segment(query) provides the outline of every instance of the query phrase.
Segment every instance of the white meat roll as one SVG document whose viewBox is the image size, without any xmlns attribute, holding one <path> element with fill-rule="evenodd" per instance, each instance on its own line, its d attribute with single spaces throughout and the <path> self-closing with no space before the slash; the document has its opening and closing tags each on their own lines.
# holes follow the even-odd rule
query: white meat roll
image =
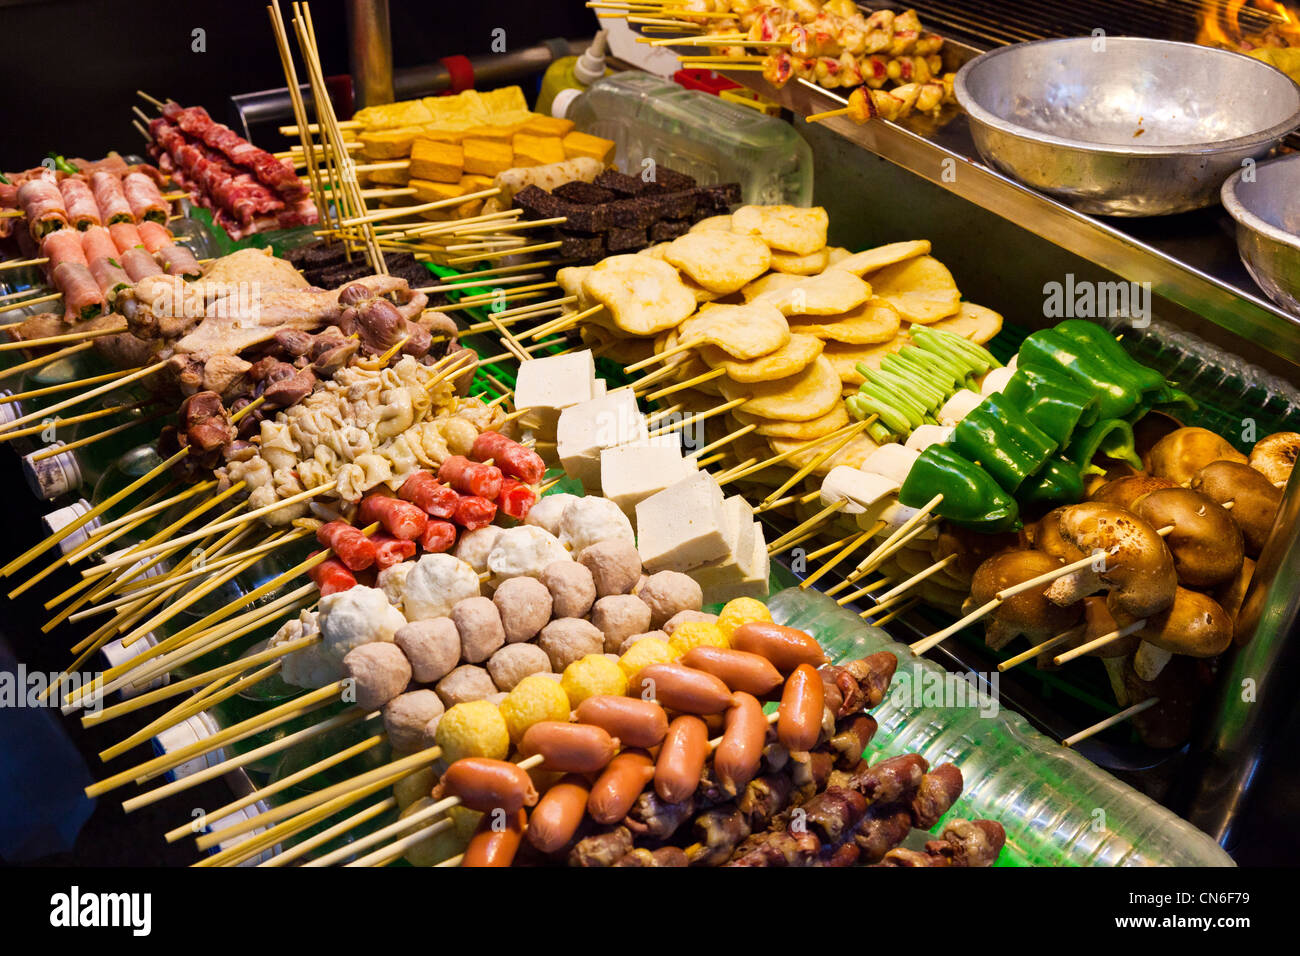
<svg viewBox="0 0 1300 956">
<path fill-rule="evenodd" d="M 390 602 L 382 590 L 358 585 L 347 590 L 324 596 L 320 601 L 318 622 L 322 636 L 324 653 L 341 663 L 349 652 L 365 644 L 375 642 L 392 642 L 396 631 L 406 624 L 406 619 Z"/>
<path fill-rule="evenodd" d="M 342 663 L 327 652 L 320 642 L 297 650 L 283 657 L 280 672 L 281 679 L 294 686 L 313 689 L 325 686 L 347 676 Z M 287 621 L 267 643 L 270 648 L 303 638 L 320 634 L 317 611 L 303 610 L 298 617 Z"/>
<path fill-rule="evenodd" d="M 631 523 L 626 515 L 614 502 L 602 497 L 588 496 L 571 501 L 562 513 L 559 538 L 575 554 L 596 543 L 607 541 L 622 541 L 634 545 L 635 537 Z"/>
<path fill-rule="evenodd" d="M 835 466 L 823 479 L 820 491 L 820 502 L 825 506 L 841 501 L 847 502 L 841 511 L 849 515 L 861 515 L 882 500 L 896 494 L 901 485 L 892 478 L 876 473 L 864 471 L 848 466 Z"/>
<path fill-rule="evenodd" d="M 480 595 L 479 576 L 469 564 L 449 554 L 426 554 L 419 558 L 405 580 L 406 589 L 403 598 L 403 606 L 408 620 L 420 620 L 449 616 L 453 606 L 461 600 Z"/>
<path fill-rule="evenodd" d="M 545 568 L 556 561 L 571 560 L 569 553 L 555 536 L 541 528 L 524 525 L 502 531 L 488 557 L 488 568 L 499 580 L 521 576 L 540 577 Z"/>
<path fill-rule="evenodd" d="M 541 528 L 558 538 L 561 533 L 561 519 L 568 504 L 578 499 L 579 496 L 567 493 L 557 493 L 544 496 L 533 505 L 525 519 L 525 524 Z"/>
<path fill-rule="evenodd" d="M 478 573 L 488 570 L 488 558 L 503 530 L 500 526 L 491 525 L 462 534 L 452 552 L 454 556 L 467 563 Z"/>
</svg>

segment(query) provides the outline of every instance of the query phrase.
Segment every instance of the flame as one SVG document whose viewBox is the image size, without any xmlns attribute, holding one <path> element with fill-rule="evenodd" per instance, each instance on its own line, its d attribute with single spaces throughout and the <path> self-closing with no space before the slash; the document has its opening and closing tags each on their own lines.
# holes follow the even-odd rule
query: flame
<svg viewBox="0 0 1300 956">
<path fill-rule="evenodd" d="M 1300 13 L 1276 0 L 1205 0 L 1198 18 L 1197 43 L 1245 52 L 1262 46 L 1281 47 L 1300 46 Z M 1261 32 L 1248 34 L 1243 29 L 1239 21 L 1242 9 L 1248 7 L 1266 14 L 1275 21 Z"/>
</svg>

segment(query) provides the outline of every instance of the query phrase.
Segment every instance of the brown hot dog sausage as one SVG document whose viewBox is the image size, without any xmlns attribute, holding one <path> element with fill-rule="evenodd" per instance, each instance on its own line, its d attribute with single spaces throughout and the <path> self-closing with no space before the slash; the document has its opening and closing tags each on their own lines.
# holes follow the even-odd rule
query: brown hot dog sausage
<svg viewBox="0 0 1300 956">
<path fill-rule="evenodd" d="M 711 674 L 719 678 L 733 691 L 746 693 L 758 697 L 764 697 L 782 684 L 782 675 L 767 658 L 755 653 L 706 645 L 699 645 L 690 649 L 681 659 L 682 664 Z"/>
<path fill-rule="evenodd" d="M 782 674 L 788 674 L 801 664 L 810 664 L 817 668 L 828 661 L 818 642 L 805 632 L 781 625 L 759 622 L 749 622 L 737 628 L 732 635 L 732 644 L 735 649 L 758 654 L 768 659 Z"/>
<path fill-rule="evenodd" d="M 520 741 L 519 750 L 523 756 L 541 754 L 544 759 L 543 768 L 552 771 L 578 773 L 596 772 L 605 766 L 619 749 L 619 742 L 598 726 L 560 721 L 541 721 L 529 727 Z"/>
<path fill-rule="evenodd" d="M 645 787 L 655 775 L 655 763 L 644 750 L 632 749 L 623 751 L 616 755 L 592 786 L 587 802 L 587 811 L 595 822 L 602 824 L 612 824 L 621 821 L 628 813 Z"/>
<path fill-rule="evenodd" d="M 554 853 L 570 841 L 582 822 L 587 806 L 589 791 L 586 781 L 581 777 L 570 774 L 551 787 L 541 798 L 530 817 L 527 830 L 527 840 L 542 853 Z"/>
<path fill-rule="evenodd" d="M 457 796 L 468 808 L 486 813 L 498 807 L 512 814 L 523 807 L 536 805 L 538 795 L 526 771 L 511 763 L 490 758 L 470 757 L 455 761 L 445 773 L 440 785 L 443 795 Z"/>
<path fill-rule="evenodd" d="M 787 679 L 782 695 L 778 723 L 778 739 L 789 751 L 809 751 L 817 744 L 820 733 L 824 703 L 824 688 L 819 674 L 809 663 L 799 665 Z"/>
<path fill-rule="evenodd" d="M 640 671 L 629 686 L 629 694 L 638 695 L 647 700 L 654 699 L 663 707 L 691 714 L 711 714 L 724 712 L 731 704 L 731 692 L 725 683 L 714 675 L 675 663 L 649 665 Z"/>
<path fill-rule="evenodd" d="M 714 768 L 716 777 L 724 792 L 731 796 L 738 795 L 758 773 L 767 737 L 768 722 L 759 701 L 749 693 L 738 692 L 733 695 L 734 704 L 727 712 L 724 733 L 714 755 Z"/>
<path fill-rule="evenodd" d="M 656 794 L 668 803 L 679 803 L 693 794 L 698 786 L 705 762 L 709 752 L 707 727 L 699 717 L 684 715 L 677 718 L 671 723 L 656 764 L 654 776 Z"/>
<path fill-rule="evenodd" d="M 655 702 L 632 697 L 618 697 L 610 695 L 596 695 L 583 700 L 575 712 L 578 722 L 602 728 L 626 747 L 652 747 L 658 745 L 667 733 L 668 723 L 666 714 L 661 706 Z"/>
<path fill-rule="evenodd" d="M 485 814 L 466 849 L 461 863 L 461 867 L 510 867 L 520 844 L 527 821 L 525 810 L 520 809 L 508 815 L 504 827 L 500 824 L 499 814 L 491 811 Z"/>
</svg>

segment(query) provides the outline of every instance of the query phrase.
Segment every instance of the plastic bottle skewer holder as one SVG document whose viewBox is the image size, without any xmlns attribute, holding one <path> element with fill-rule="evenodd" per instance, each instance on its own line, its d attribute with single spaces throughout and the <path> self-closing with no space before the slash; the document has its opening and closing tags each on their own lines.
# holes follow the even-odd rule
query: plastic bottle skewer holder
<svg viewBox="0 0 1300 956">
<path fill-rule="evenodd" d="M 33 460 L 34 453 L 22 457 L 22 467 L 25 480 L 34 495 L 43 500 L 52 501 L 81 486 L 83 479 L 76 454 L 70 450 L 37 460 Z M 54 443 L 54 447 L 64 447 L 65 443 L 61 440 Z"/>
<path fill-rule="evenodd" d="M 55 534 L 63 528 L 88 513 L 92 506 L 85 498 L 46 514 L 42 519 L 43 524 L 51 535 Z M 62 554 L 67 554 L 84 544 L 102 525 L 100 517 L 96 516 L 59 542 L 59 547 Z"/>
</svg>

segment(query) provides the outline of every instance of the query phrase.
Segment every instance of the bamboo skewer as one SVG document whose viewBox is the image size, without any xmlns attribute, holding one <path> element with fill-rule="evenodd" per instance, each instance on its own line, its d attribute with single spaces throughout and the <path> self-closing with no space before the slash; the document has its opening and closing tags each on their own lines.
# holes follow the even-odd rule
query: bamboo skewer
<svg viewBox="0 0 1300 956">
<path fill-rule="evenodd" d="M 1034 646 L 1023 652 L 1003 661 L 998 664 L 998 671 L 1001 673 L 1036 657 L 1040 654 L 1070 640 L 1082 635 L 1086 630 L 1086 625 L 1079 625 Z"/>
<path fill-rule="evenodd" d="M 318 847 L 326 845 L 336 837 L 397 807 L 397 799 L 391 796 L 370 806 L 311 837 L 283 850 L 257 865 L 261 867 L 279 867 L 284 866 Z"/>
<path fill-rule="evenodd" d="M 851 537 L 848 543 L 834 557 L 804 579 L 799 585 L 801 589 L 807 589 L 844 559 L 869 537 L 869 532 L 863 531 Z"/>
<path fill-rule="evenodd" d="M 1053 663 L 1058 666 L 1062 665 L 1101 647 L 1140 631 L 1146 625 L 1147 620 L 1143 618 L 1078 646 L 1053 658 Z"/>
<path fill-rule="evenodd" d="M 187 447 L 181 450 L 91 509 L 0 569 L 0 576 L 10 576 L 106 511 L 145 486 L 183 458 L 188 451 Z M 63 555 L 44 570 L 33 576 L 8 594 L 11 599 L 34 585 L 68 561 L 67 555 Z"/>
<path fill-rule="evenodd" d="M 306 741 L 364 719 L 369 719 L 379 715 L 377 710 L 368 714 L 357 709 L 351 709 L 279 739 L 237 755 L 154 789 L 132 799 L 134 809 L 147 805 L 229 773 L 234 770 L 281 752 Z"/>
<path fill-rule="evenodd" d="M 0 380 L 24 373 L 33 369 L 56 362 L 88 350 L 94 347 L 94 342 L 87 341 L 38 357 L 0 371 Z M 60 390 L 71 388 L 83 383 L 67 383 L 61 386 Z M 113 378 L 120 377 L 120 372 L 107 373 Z M 101 380 L 108 376 L 99 376 Z"/>
<path fill-rule="evenodd" d="M 830 457 L 841 450 L 859 434 L 867 428 L 876 420 L 877 416 L 873 414 L 864 420 L 850 424 L 841 429 L 833 444 L 819 453 L 806 464 L 794 472 L 792 476 L 765 498 L 763 503 L 766 504 L 778 498 L 796 484 L 819 467 Z"/>
<path fill-rule="evenodd" d="M 815 528 L 825 518 L 837 512 L 847 505 L 847 501 L 842 499 L 825 506 L 812 516 L 799 524 L 793 529 L 780 537 L 768 546 L 769 555 L 778 553 L 792 544 L 793 540 L 803 534 L 811 528 Z"/>
<path fill-rule="evenodd" d="M 1081 731 L 1066 738 L 1062 742 L 1062 746 L 1069 748 L 1084 740 L 1140 713 L 1160 703 L 1160 698 L 1153 697 L 1131 706 Z"/>
<path fill-rule="evenodd" d="M 58 445 L 54 445 L 30 456 L 31 461 L 36 462 L 87 446 L 136 426 L 159 420 L 167 412 L 159 412 L 139 419 L 130 420 L 96 433 Z M 142 407 L 140 402 L 131 405 L 117 406 L 113 412 Z M 105 409 L 104 414 L 109 414 Z"/>
<path fill-rule="evenodd" d="M 109 407 L 64 418 L 48 419 L 38 424 L 0 435 L 0 442 L 2 442 L 43 432 L 50 428 L 59 429 L 113 415 L 119 412 L 139 408 L 145 402 L 134 402 Z M 31 460 L 38 461 L 58 453 L 70 446 L 56 444 L 31 454 Z"/>
<path fill-rule="evenodd" d="M 47 417 L 66 408 L 99 396 L 115 389 L 146 377 L 162 369 L 167 363 L 163 361 L 134 371 L 120 375 L 115 379 L 100 386 L 11 421 L 0 426 L 0 435 L 39 418 Z"/>
<path fill-rule="evenodd" d="M 338 696 L 343 688 L 343 681 L 337 681 L 226 728 L 208 737 L 169 753 L 159 756 L 85 787 L 87 797 L 97 797 L 156 771 L 160 773 L 240 739 L 245 732 L 249 735 L 266 730 L 299 716 L 311 709 L 330 703 L 332 698 Z"/>
<path fill-rule="evenodd" d="M 346 780 L 271 809 L 255 818 L 237 823 L 216 833 L 200 836 L 197 842 L 199 850 L 206 850 L 218 843 L 269 824 L 284 820 L 302 811 L 318 807 L 322 804 L 379 780 L 385 780 L 391 784 L 393 776 L 420 769 L 437 760 L 443 754 L 440 746 L 431 746 Z"/>
<path fill-rule="evenodd" d="M 156 545 L 118 557 L 104 563 L 101 568 L 119 567 L 134 560 L 154 554 L 168 546 L 181 546 L 192 543 L 209 534 L 248 523 L 282 508 L 304 501 L 333 490 L 337 482 L 331 481 L 322 485 L 301 492 L 242 515 L 181 537 L 163 545 Z"/>
</svg>

